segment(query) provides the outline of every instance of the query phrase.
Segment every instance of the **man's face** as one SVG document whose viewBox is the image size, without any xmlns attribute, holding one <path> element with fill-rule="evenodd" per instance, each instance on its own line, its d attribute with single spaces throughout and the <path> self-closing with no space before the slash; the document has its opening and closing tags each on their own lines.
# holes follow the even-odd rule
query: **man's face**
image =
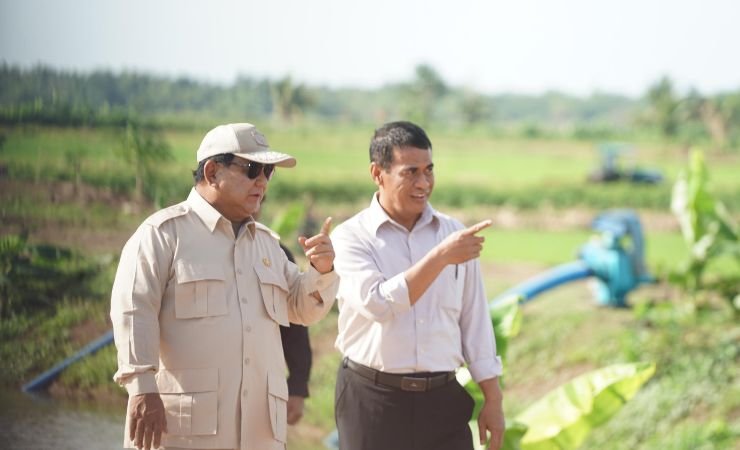
<svg viewBox="0 0 740 450">
<path fill-rule="evenodd" d="M 371 165 L 371 171 L 374 179 L 379 188 L 379 200 L 381 205 L 391 218 L 410 230 L 424 211 L 434 186 L 434 177 L 431 150 L 412 147 L 406 147 L 402 149 L 394 148 L 391 166 L 386 170 L 375 164 Z"/>
<path fill-rule="evenodd" d="M 247 178 L 245 165 L 249 162 L 236 157 L 233 162 L 227 166 L 222 164 L 218 164 L 216 179 L 217 189 L 217 197 L 213 206 L 226 217 L 233 222 L 242 222 L 252 215 L 258 212 L 263 198 L 267 190 L 268 180 L 263 171 L 254 179 Z"/>
</svg>

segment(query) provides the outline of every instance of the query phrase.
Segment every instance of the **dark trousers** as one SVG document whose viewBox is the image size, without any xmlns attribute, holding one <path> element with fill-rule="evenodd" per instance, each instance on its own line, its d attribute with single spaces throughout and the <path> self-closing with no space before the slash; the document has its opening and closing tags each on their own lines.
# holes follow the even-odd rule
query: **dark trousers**
<svg viewBox="0 0 740 450">
<path fill-rule="evenodd" d="M 335 391 L 335 416 L 339 437 L 339 450 L 473 450 L 471 431 L 468 424 L 473 412 L 474 400 L 455 379 L 436 389 L 424 392 L 409 392 L 376 384 L 340 364 Z"/>
</svg>

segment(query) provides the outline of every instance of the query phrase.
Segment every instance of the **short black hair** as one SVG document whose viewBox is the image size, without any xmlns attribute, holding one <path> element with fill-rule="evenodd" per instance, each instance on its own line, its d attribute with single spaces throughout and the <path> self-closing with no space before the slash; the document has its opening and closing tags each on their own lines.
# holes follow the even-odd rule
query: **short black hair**
<svg viewBox="0 0 740 450">
<path fill-rule="evenodd" d="M 376 130 L 371 141 L 369 150 L 370 162 L 374 162 L 386 170 L 390 168 L 394 148 L 402 149 L 406 147 L 412 147 L 431 150 L 433 145 L 424 130 L 419 126 L 407 121 L 397 121 L 385 124 Z"/>
<path fill-rule="evenodd" d="M 205 159 L 199 162 L 197 169 L 193 171 L 193 177 L 195 186 L 204 179 L 204 167 L 206 162 L 210 160 L 219 163 L 223 164 L 227 166 L 231 164 L 235 157 L 235 155 L 231 153 L 225 153 L 223 154 L 218 154 Z"/>
</svg>

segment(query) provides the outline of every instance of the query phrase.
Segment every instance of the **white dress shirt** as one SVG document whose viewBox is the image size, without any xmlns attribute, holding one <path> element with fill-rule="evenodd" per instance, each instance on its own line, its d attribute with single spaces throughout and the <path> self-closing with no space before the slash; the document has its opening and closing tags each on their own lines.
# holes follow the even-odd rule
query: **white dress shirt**
<svg viewBox="0 0 740 450">
<path fill-rule="evenodd" d="M 384 372 L 397 373 L 452 371 L 466 363 L 476 383 L 502 374 L 501 360 L 496 354 L 495 341 L 478 260 L 471 260 L 463 264 L 447 266 L 412 307 L 404 273 L 448 235 L 465 227 L 459 221 L 436 211 L 429 204 L 411 231 L 391 219 L 378 202 L 376 193 L 369 207 L 337 227 L 331 235 L 336 255 L 334 266 L 341 280 L 337 299 L 339 308 L 338 335 L 335 345 L 342 354 L 354 361 Z"/>
</svg>

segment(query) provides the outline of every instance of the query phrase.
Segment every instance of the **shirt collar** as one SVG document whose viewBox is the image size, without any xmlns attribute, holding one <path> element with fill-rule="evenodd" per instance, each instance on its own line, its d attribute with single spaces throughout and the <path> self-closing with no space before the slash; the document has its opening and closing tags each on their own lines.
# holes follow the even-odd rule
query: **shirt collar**
<svg viewBox="0 0 740 450">
<path fill-rule="evenodd" d="M 378 198 L 380 193 L 376 192 L 373 195 L 371 203 L 368 209 L 369 213 L 368 222 L 368 228 L 373 234 L 377 234 L 379 227 L 385 223 L 391 223 L 404 229 L 405 231 L 406 228 L 399 224 L 389 216 L 380 204 Z M 431 223 L 438 224 L 439 222 L 439 214 L 428 202 L 421 216 L 414 226 L 415 229 L 423 227 Z"/>
<path fill-rule="evenodd" d="M 218 225 L 219 220 L 223 220 L 231 227 L 231 222 L 227 219 L 200 195 L 195 188 L 192 188 L 186 202 L 199 217 L 212 234 Z M 250 216 L 247 220 L 245 225 L 252 236 L 254 236 L 255 228 L 255 220 Z"/>
</svg>

